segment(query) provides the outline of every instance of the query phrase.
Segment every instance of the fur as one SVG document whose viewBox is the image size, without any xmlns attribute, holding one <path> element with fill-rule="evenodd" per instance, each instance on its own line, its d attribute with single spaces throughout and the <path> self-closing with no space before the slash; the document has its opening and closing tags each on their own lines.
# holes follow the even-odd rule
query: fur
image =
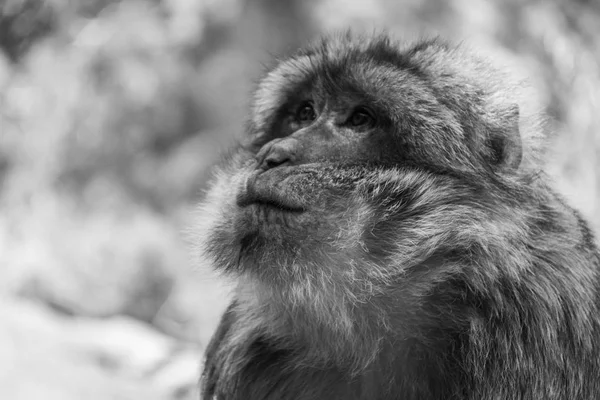
<svg viewBox="0 0 600 400">
<path fill-rule="evenodd" d="M 437 39 L 403 47 L 383 36 L 373 38 L 346 36 L 327 38 L 276 66 L 259 84 L 249 124 L 249 144 L 240 147 L 219 169 L 201 209 L 199 247 L 205 260 L 236 282 L 233 300 L 207 350 L 202 382 L 203 399 L 594 399 L 600 397 L 600 361 L 599 258 L 593 235 L 582 218 L 549 187 L 548 179 L 537 166 L 540 131 L 524 121 L 519 106 L 498 82 L 497 74 L 487 63 Z M 342 129 L 320 117 L 304 130 L 287 132 L 284 109 L 305 91 L 318 100 L 336 98 L 339 104 L 350 104 L 357 97 L 385 116 L 380 126 L 360 135 L 345 129 L 341 140 L 357 140 L 338 150 L 319 151 L 316 134 L 334 137 Z M 292 164 L 274 168 L 257 177 L 257 149 L 287 141 Z M 253 184 L 278 201 L 302 206 L 302 212 L 241 205 L 240 194 Z"/>
</svg>

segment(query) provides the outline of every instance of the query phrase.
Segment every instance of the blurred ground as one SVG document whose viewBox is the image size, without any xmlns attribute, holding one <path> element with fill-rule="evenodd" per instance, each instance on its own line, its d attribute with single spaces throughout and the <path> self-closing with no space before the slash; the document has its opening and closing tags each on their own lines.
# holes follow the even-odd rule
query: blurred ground
<svg viewBox="0 0 600 400">
<path fill-rule="evenodd" d="M 352 27 L 360 31 L 386 28 L 398 37 L 412 38 L 435 34 L 470 44 L 528 79 L 550 119 L 549 127 L 555 135 L 551 144 L 548 168 L 556 176 L 558 187 L 600 229 L 599 195 L 600 105 L 600 6 L 594 1 L 375 0 L 365 1 L 319 0 L 302 1 L 252 0 L 0 0 L 0 343 L 0 399 L 193 399 L 202 353 L 225 303 L 226 288 L 193 260 L 193 244 L 186 237 L 192 228 L 192 211 L 209 176 L 208 168 L 233 139 L 242 133 L 248 95 L 272 55 L 283 55 L 321 32 Z"/>
</svg>

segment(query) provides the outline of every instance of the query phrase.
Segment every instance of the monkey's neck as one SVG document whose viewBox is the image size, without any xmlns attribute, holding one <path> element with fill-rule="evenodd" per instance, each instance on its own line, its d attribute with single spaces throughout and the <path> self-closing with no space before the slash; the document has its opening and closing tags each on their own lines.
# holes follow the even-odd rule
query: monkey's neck
<svg viewBox="0 0 600 400">
<path fill-rule="evenodd" d="M 283 293 L 254 280 L 242 280 L 236 290 L 239 320 L 237 330 L 243 335 L 267 338 L 276 346 L 293 349 L 298 363 L 318 367 L 334 364 L 356 374 L 365 370 L 380 357 L 383 344 L 384 331 L 389 334 L 385 316 L 381 312 L 376 300 L 358 307 L 354 304 L 341 302 L 333 297 L 313 298 L 302 301 L 297 297 L 291 298 L 288 293 Z M 377 322 L 374 327 L 373 320 Z"/>
<path fill-rule="evenodd" d="M 387 331 L 386 339 L 375 334 L 384 335 L 381 327 L 355 326 L 351 334 L 331 328 L 334 322 L 315 319 L 306 311 L 266 300 L 260 296 L 238 297 L 233 310 L 235 317 L 220 351 L 235 369 L 227 372 L 232 382 L 239 382 L 239 376 L 253 376 L 252 382 L 266 382 L 275 386 L 291 380 L 301 382 L 311 381 L 316 386 L 315 393 L 322 393 L 321 397 L 309 398 L 329 398 L 332 386 L 339 385 L 339 391 L 347 391 L 347 395 L 338 398 L 353 398 L 358 393 L 369 393 L 367 398 L 376 399 L 389 398 L 390 393 L 413 393 L 408 398 L 449 398 L 431 393 L 451 393 L 453 389 L 447 386 L 459 380 L 446 380 L 449 375 L 460 376 L 459 357 L 444 357 L 449 353 L 447 344 L 423 343 L 416 337 L 399 338 L 396 333 Z M 377 317 L 361 316 L 364 320 L 377 321 Z M 238 296 L 248 296 L 245 290 L 238 289 Z M 423 382 L 422 386 L 415 386 L 414 382 Z"/>
</svg>

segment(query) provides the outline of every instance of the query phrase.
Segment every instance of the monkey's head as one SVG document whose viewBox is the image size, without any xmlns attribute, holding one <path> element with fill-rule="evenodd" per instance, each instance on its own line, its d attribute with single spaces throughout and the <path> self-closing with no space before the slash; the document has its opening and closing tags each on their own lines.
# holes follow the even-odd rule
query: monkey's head
<svg viewBox="0 0 600 400">
<path fill-rule="evenodd" d="M 521 148 L 518 107 L 499 95 L 487 68 L 460 50 L 433 39 L 404 49 L 383 37 L 363 39 L 346 36 L 326 39 L 278 64 L 260 83 L 254 99 L 247 141 L 229 157 L 218 173 L 202 210 L 203 238 L 201 248 L 216 267 L 253 287 L 258 296 L 273 297 L 293 310 L 307 304 L 316 320 L 331 321 L 349 331 L 361 320 L 355 311 L 376 306 L 379 299 L 389 299 L 392 292 L 412 291 L 422 271 L 411 272 L 411 268 L 425 264 L 427 273 L 435 273 L 434 260 L 444 252 L 454 251 L 463 244 L 468 247 L 487 226 L 493 226 L 485 202 L 494 202 L 494 190 L 520 174 Z"/>
</svg>

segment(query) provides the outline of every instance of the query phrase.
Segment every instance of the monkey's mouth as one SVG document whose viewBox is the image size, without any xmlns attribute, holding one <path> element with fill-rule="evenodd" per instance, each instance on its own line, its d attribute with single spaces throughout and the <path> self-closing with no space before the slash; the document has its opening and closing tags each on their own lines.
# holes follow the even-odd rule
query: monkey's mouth
<svg viewBox="0 0 600 400">
<path fill-rule="evenodd" d="M 246 207 L 252 205 L 256 205 L 265 207 L 269 208 L 273 208 L 280 211 L 299 213 L 306 211 L 300 207 L 291 206 L 283 202 L 279 199 L 273 198 L 246 196 L 238 196 L 238 206 L 242 207 Z"/>
<path fill-rule="evenodd" d="M 306 207 L 301 202 L 299 196 L 292 192 L 286 183 L 285 179 L 281 180 L 278 174 L 268 173 L 257 173 L 249 177 L 245 185 L 238 194 L 236 200 L 239 207 L 246 207 L 255 205 L 291 213 L 301 213 L 306 211 Z"/>
</svg>

